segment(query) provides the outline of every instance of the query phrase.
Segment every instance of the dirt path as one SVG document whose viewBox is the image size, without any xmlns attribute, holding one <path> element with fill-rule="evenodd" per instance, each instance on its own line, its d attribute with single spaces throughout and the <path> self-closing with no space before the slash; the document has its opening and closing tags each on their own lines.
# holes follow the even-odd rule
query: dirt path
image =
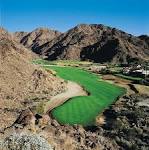
<svg viewBox="0 0 149 150">
<path fill-rule="evenodd" d="M 88 94 L 80 85 L 74 82 L 70 81 L 68 81 L 67 86 L 67 91 L 66 91 L 63 93 L 57 95 L 51 98 L 51 100 L 47 102 L 45 107 L 44 112 L 46 114 L 48 113 L 53 109 L 61 105 L 68 100 L 73 97 L 80 96 L 87 96 Z"/>
</svg>

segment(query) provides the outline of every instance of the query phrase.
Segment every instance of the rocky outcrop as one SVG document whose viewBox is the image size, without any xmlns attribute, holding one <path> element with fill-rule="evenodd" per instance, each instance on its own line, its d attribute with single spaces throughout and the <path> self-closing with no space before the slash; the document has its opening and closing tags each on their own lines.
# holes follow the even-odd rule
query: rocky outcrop
<svg viewBox="0 0 149 150">
<path fill-rule="evenodd" d="M 131 94 L 133 95 L 125 96 L 122 98 L 114 105 L 106 111 L 104 113 L 107 119 L 106 118 L 106 123 L 103 127 L 103 129 L 104 135 L 115 141 L 121 148 L 121 150 L 126 150 L 126 149 L 130 150 L 133 149 L 138 150 L 142 149 L 147 150 L 149 141 L 148 142 L 149 136 L 149 112 L 148 114 L 149 108 L 147 104 L 142 106 L 138 104 L 148 100 L 149 96 L 147 95 Z"/>
<path fill-rule="evenodd" d="M 30 109 L 25 109 L 27 110 L 23 110 L 15 122 L 15 124 L 18 124 L 24 126 L 29 125 L 29 126 L 34 128 L 35 126 L 35 121 L 36 119 L 33 113 Z"/>
<path fill-rule="evenodd" d="M 128 96 L 124 96 L 112 106 L 106 110 L 103 114 L 105 117 L 105 123 L 99 126 L 100 125 L 91 126 L 87 127 L 83 127 L 79 125 L 75 125 L 71 126 L 67 125 L 61 125 L 54 119 L 53 119 L 47 115 L 39 116 L 41 115 L 35 115 L 29 110 L 24 110 L 17 120 L 9 130 L 7 128 L 5 131 L 5 135 L 6 135 L 15 131 L 16 133 L 21 135 L 24 133 L 28 133 L 29 135 L 34 132 L 48 141 L 53 148 L 57 150 L 65 149 L 74 150 L 78 149 L 81 150 L 90 150 L 94 149 L 107 150 L 133 150 L 131 149 L 139 150 L 141 149 L 148 150 L 148 146 L 149 132 L 148 125 L 149 119 L 148 121 L 149 113 L 148 115 L 149 107 L 147 106 L 140 106 L 139 103 L 144 101 L 148 99 L 147 95 L 132 94 Z M 36 123 L 35 126 L 36 130 L 31 130 L 30 125 L 32 125 L 31 119 L 34 118 Z M 7 137 L 3 139 L 8 139 Z"/>
<path fill-rule="evenodd" d="M 37 135 L 47 140 L 54 149 L 58 150 L 65 149 L 73 150 L 80 149 L 78 150 L 83 150 L 102 149 L 100 150 L 109 149 L 113 150 L 117 149 L 117 145 L 111 140 L 103 136 L 103 133 L 101 128 L 99 127 L 95 127 L 96 132 L 94 132 L 90 130 L 85 130 L 82 126 L 76 125 L 72 126 L 66 125 L 60 125 L 57 121 L 53 119 L 49 119 L 49 116 L 43 116 L 37 117 L 36 115 L 36 131 L 34 131 L 34 136 Z M 26 134 L 26 138 L 29 137 L 33 138 L 29 135 L 31 135 L 33 130 L 30 130 L 30 123 L 29 119 L 27 122 L 29 123 L 22 125 L 23 121 L 21 118 L 20 127 L 16 121 L 15 123 L 9 131 L 5 130 L 6 136 L 8 133 L 12 133 L 12 130 L 16 132 L 18 134 L 16 135 L 21 135 L 19 139 L 22 141 L 24 136 L 23 136 L 25 132 Z M 15 140 L 16 139 L 14 135 L 10 135 L 12 136 L 7 137 L 9 136 L 4 137 L 5 141 L 9 139 L 10 138 Z M 6 143 L 14 144 L 14 146 L 17 146 L 18 142 L 12 143 L 12 140 L 10 140 Z M 27 114 L 23 110 L 21 117 L 23 114 Z M 46 125 L 45 123 L 43 120 L 46 120 Z M 31 144 L 29 141 L 28 144 L 30 143 Z"/>
</svg>

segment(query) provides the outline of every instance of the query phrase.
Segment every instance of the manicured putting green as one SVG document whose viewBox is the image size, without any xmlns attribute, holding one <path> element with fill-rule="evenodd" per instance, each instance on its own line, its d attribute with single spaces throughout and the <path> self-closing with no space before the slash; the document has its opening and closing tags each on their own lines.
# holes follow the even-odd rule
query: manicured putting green
<svg viewBox="0 0 149 150">
<path fill-rule="evenodd" d="M 57 73 L 57 75 L 66 80 L 70 80 L 78 83 L 84 87 L 90 94 L 89 96 L 82 96 L 73 98 L 68 101 L 62 105 L 56 108 L 52 111 L 52 114 L 60 123 L 73 125 L 74 124 L 80 124 L 85 126 L 93 124 L 95 121 L 96 116 L 116 100 L 120 96 L 125 93 L 125 89 L 112 84 L 110 84 L 104 81 L 100 80 L 100 77 L 92 73 L 83 70 L 78 68 L 66 67 L 51 66 L 46 68 L 54 69 Z"/>
</svg>

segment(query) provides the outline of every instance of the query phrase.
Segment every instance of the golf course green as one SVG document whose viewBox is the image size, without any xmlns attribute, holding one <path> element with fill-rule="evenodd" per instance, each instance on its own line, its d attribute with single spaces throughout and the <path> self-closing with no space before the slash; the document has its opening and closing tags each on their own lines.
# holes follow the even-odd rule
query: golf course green
<svg viewBox="0 0 149 150">
<path fill-rule="evenodd" d="M 75 82 L 81 85 L 84 89 L 90 93 L 89 96 L 83 96 L 75 97 L 69 100 L 60 106 L 52 110 L 52 115 L 56 120 L 62 124 L 69 124 L 71 125 L 76 124 L 80 124 L 84 126 L 91 125 L 95 123 L 95 119 L 98 114 L 102 112 L 107 107 L 115 101 L 117 100 L 117 98 L 125 93 L 125 89 L 112 84 L 106 82 L 100 79 L 100 76 L 97 75 L 81 69 L 73 67 L 69 67 L 49 66 L 45 66 L 46 69 L 51 69 L 57 72 L 57 76 L 58 76 L 66 80 L 74 81 Z"/>
</svg>

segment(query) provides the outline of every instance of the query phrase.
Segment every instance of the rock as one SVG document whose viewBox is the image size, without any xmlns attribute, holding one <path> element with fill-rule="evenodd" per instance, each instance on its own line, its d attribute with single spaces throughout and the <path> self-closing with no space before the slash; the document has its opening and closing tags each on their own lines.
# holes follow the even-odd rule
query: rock
<svg viewBox="0 0 149 150">
<path fill-rule="evenodd" d="M 55 127 L 59 127 L 60 125 L 54 118 L 51 123 L 51 125 Z"/>
<path fill-rule="evenodd" d="M 44 128 L 45 127 L 49 124 L 50 126 L 51 122 L 51 117 L 50 119 L 49 115 L 43 115 L 42 118 L 39 119 L 39 121 L 38 125 L 40 128 Z"/>
<path fill-rule="evenodd" d="M 35 132 L 36 131 L 35 122 L 36 119 L 34 115 L 30 109 L 27 109 L 23 111 L 22 112 L 15 122 L 14 124 L 19 124 L 23 126 L 23 127 L 27 127 L 26 126 L 30 129 Z"/>
<path fill-rule="evenodd" d="M 27 125 L 31 123 L 31 122 L 35 122 L 36 119 L 34 115 L 30 109 L 25 109 L 27 110 L 23 110 L 20 115 L 15 122 L 16 124 L 20 124 Z"/>
</svg>

